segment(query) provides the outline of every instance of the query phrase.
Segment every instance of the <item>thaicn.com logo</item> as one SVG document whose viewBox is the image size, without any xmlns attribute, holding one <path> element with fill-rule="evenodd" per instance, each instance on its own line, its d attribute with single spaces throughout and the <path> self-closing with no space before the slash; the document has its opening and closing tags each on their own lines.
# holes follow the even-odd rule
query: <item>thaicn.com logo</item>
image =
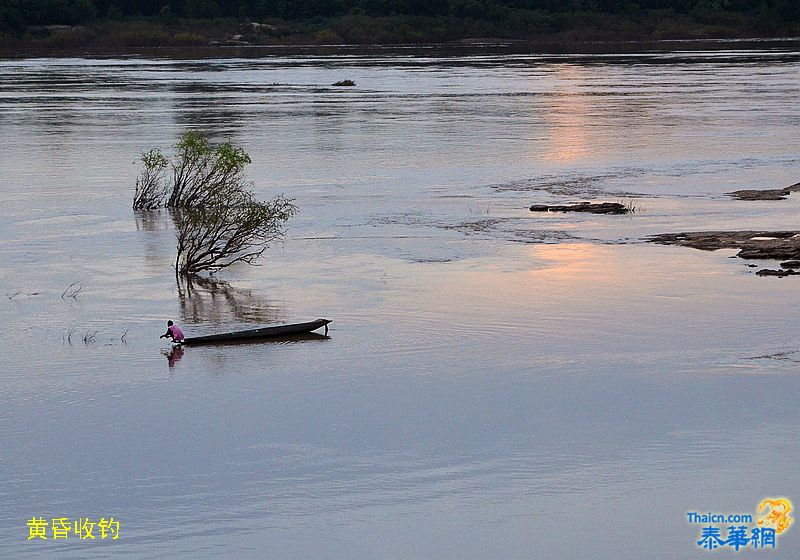
<svg viewBox="0 0 800 560">
<path fill-rule="evenodd" d="M 790 515 L 792 508 L 791 502 L 785 498 L 766 498 L 759 503 L 754 514 L 728 514 L 687 512 L 688 523 L 701 525 L 696 545 L 708 551 L 723 549 L 738 551 L 745 548 L 758 549 L 773 549 L 777 547 L 781 536 L 793 523 L 793 519 Z"/>
</svg>

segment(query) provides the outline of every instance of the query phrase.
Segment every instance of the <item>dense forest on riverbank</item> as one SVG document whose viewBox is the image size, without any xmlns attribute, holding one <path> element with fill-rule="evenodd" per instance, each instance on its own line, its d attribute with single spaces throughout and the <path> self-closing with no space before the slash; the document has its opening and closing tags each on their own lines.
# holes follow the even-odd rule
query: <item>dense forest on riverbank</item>
<svg viewBox="0 0 800 560">
<path fill-rule="evenodd" d="M 0 5 L 0 44 L 7 46 L 73 47 L 82 46 L 124 47 L 147 46 L 188 46 L 212 44 L 348 43 L 352 44 L 433 42 L 475 38 L 495 38 L 564 41 L 637 40 L 795 36 L 800 34 L 800 1 L 796 0 L 343 0 L 1 0 Z"/>
</svg>

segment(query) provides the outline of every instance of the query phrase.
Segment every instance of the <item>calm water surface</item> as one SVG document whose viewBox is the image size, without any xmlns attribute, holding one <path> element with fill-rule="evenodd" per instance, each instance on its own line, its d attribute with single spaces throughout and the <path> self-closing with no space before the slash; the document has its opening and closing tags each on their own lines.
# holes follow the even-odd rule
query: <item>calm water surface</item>
<svg viewBox="0 0 800 560">
<path fill-rule="evenodd" d="M 648 234 L 696 229 L 797 228 L 800 199 L 752 203 L 730 201 L 723 193 L 734 189 L 782 187 L 800 181 L 800 53 L 788 49 L 602 56 L 446 55 L 292 56 L 177 61 L 160 58 L 0 60 L 0 296 L 0 547 L 2 558 L 703 558 L 686 511 L 750 513 L 764 496 L 786 496 L 798 502 L 800 351 L 798 282 L 760 277 L 732 255 L 642 244 Z M 269 249 L 261 267 L 228 269 L 217 281 L 178 287 L 171 269 L 175 243 L 169 216 L 130 211 L 137 156 L 142 149 L 169 147 L 186 127 L 244 145 L 254 160 L 248 172 L 260 197 L 286 192 L 302 210 L 290 224 L 286 241 Z M 328 337 L 256 345 L 191 348 L 175 354 L 159 339 L 166 318 L 176 318 L 188 332 L 211 332 L 260 323 L 321 317 L 334 319 Z M 121 539 L 110 542 L 27 542 L 26 520 L 33 516 L 120 518 Z M 631 216 L 532 215 L 529 204 L 583 199 L 632 200 L 642 210 Z M 796 526 L 769 557 L 798 558 L 800 547 Z M 339 79 L 354 79 L 356 88 L 328 87 Z M 76 298 L 61 296 L 71 283 L 82 288 Z"/>
</svg>

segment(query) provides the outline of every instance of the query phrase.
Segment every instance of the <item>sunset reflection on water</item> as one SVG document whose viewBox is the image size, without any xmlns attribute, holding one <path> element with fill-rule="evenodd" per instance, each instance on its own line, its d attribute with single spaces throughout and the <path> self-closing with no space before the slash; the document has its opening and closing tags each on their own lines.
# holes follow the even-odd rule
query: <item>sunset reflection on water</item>
<svg viewBox="0 0 800 560">
<path fill-rule="evenodd" d="M 545 108 L 545 118 L 547 134 L 545 145 L 544 160 L 564 164 L 587 158 L 591 150 L 598 150 L 600 147 L 590 134 L 592 105 L 589 99 L 577 90 L 582 86 L 582 81 L 588 78 L 584 69 L 577 65 L 565 64 L 557 67 L 552 74 L 557 84 L 553 95 L 547 98 Z M 543 156 L 536 154 L 537 158 Z"/>
</svg>

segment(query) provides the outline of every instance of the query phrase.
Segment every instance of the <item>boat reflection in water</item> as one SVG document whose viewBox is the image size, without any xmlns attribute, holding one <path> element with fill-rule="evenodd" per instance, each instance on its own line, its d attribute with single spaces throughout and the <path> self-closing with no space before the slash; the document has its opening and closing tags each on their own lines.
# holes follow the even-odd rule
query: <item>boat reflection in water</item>
<svg viewBox="0 0 800 560">
<path fill-rule="evenodd" d="M 232 345 L 255 344 L 262 344 L 266 343 L 273 344 L 290 344 L 314 341 L 322 341 L 331 339 L 330 335 L 311 332 L 287 335 L 271 336 L 263 338 L 234 338 L 230 340 L 216 340 L 204 342 L 195 342 L 190 339 L 186 345 L 190 346 L 201 345 L 226 346 Z"/>
</svg>

